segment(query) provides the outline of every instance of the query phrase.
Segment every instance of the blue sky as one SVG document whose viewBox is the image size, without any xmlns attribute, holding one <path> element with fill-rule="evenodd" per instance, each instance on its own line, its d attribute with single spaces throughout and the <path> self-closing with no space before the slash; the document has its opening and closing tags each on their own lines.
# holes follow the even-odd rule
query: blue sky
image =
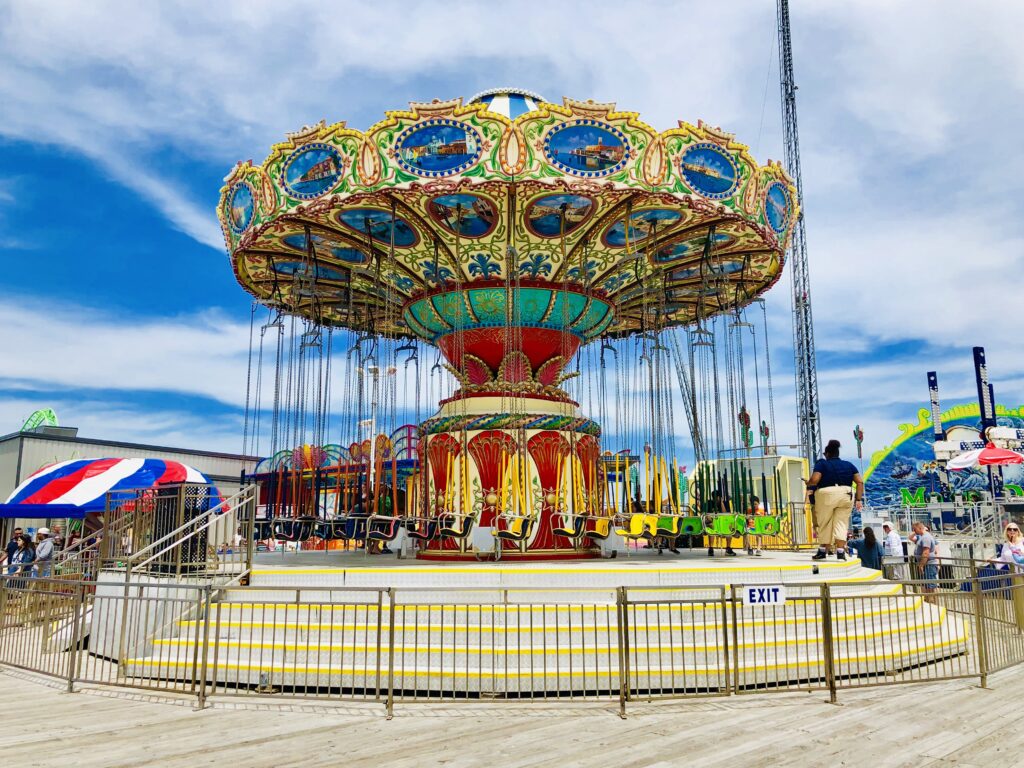
<svg viewBox="0 0 1024 768">
<path fill-rule="evenodd" d="M 760 161 L 782 157 L 773 3 L 597 2 L 153 3 L 0 2 L 0 328 L 0 433 L 15 430 L 32 409 L 50 405 L 89 436 L 238 450 L 244 402 L 249 301 L 233 280 L 214 213 L 221 181 L 238 159 L 262 160 L 283 134 L 324 118 L 364 128 L 407 101 L 469 95 L 494 85 L 519 84 L 558 102 L 562 96 L 616 102 L 660 129 L 700 118 L 736 133 Z M 970 346 L 986 345 L 999 401 L 1024 403 L 1024 343 L 1020 339 L 1016 279 L 1023 262 L 1024 156 L 1018 148 L 1024 101 L 1024 54 L 1014 38 L 1024 21 L 1024 6 L 1010 2 L 861 2 L 794 3 L 794 36 L 808 234 L 825 435 L 846 438 L 857 422 L 866 430 L 868 450 L 887 442 L 926 400 L 925 371 L 936 368 L 948 403 L 972 395 Z M 793 438 L 788 279 L 768 294 L 780 440 Z"/>
</svg>

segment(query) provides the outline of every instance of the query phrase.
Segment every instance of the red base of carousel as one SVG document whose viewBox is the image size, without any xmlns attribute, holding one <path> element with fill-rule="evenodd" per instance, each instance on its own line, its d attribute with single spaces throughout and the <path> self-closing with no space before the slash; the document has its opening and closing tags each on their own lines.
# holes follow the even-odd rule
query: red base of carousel
<svg viewBox="0 0 1024 768">
<path fill-rule="evenodd" d="M 540 550 L 523 552 L 519 550 L 505 550 L 501 552 L 500 561 L 531 562 L 588 560 L 601 557 L 601 550 L 597 547 L 577 550 Z M 428 550 L 420 550 L 415 557 L 420 560 L 439 562 L 493 562 L 498 560 L 494 551 L 476 552 L 472 550 L 464 552 L 448 550 Z"/>
</svg>

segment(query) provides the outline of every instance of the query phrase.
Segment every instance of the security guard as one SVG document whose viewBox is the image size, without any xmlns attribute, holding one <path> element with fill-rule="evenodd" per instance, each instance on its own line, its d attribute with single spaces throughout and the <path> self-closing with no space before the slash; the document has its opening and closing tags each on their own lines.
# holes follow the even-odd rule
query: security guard
<svg viewBox="0 0 1024 768">
<path fill-rule="evenodd" d="M 808 500 L 813 500 L 815 522 L 817 530 L 818 551 L 811 559 L 824 560 L 829 550 L 834 546 L 838 560 L 846 560 L 845 549 L 851 511 L 856 503 L 859 511 L 863 505 L 864 482 L 855 465 L 839 458 L 840 442 L 834 439 L 829 441 L 824 452 L 825 458 L 817 461 L 810 479 L 807 484 Z"/>
</svg>

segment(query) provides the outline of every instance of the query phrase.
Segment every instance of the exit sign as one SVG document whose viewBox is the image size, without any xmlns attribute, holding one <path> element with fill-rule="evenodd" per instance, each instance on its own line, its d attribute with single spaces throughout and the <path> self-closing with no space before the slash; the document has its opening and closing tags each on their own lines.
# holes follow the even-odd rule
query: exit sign
<svg viewBox="0 0 1024 768">
<path fill-rule="evenodd" d="M 765 586 L 745 586 L 742 590 L 742 598 L 744 606 L 771 606 L 784 605 L 786 601 L 786 594 L 784 585 L 769 585 Z"/>
</svg>

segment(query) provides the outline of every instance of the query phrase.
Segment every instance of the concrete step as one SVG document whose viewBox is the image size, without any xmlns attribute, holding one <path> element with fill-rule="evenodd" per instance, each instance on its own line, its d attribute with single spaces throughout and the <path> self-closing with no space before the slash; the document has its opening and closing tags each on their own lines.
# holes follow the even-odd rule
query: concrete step
<svg viewBox="0 0 1024 768">
<path fill-rule="evenodd" d="M 611 647 L 594 647 L 590 653 L 550 653 L 484 654 L 458 659 L 439 650 L 431 659 L 396 648 L 394 688 L 427 691 L 520 693 L 526 691 L 536 696 L 555 691 L 617 690 L 619 670 L 617 653 Z M 643 645 L 630 652 L 631 688 L 644 690 L 724 687 L 730 675 L 743 687 L 788 684 L 825 676 L 824 660 L 818 646 L 810 645 L 796 652 L 790 645 L 764 649 L 755 657 L 740 656 L 738 665 L 722 651 L 695 656 L 684 648 L 654 655 Z M 373 688 L 383 678 L 387 685 L 387 653 L 374 648 L 362 658 L 305 660 L 281 658 L 276 654 L 261 657 L 225 652 L 207 664 L 207 677 L 220 683 L 301 688 Z M 907 636 L 897 651 L 857 650 L 841 643 L 836 645 L 835 672 L 839 677 L 859 677 L 895 674 L 926 662 L 955 658 L 967 650 L 967 635 L 961 621 L 949 620 L 929 636 Z M 192 659 L 178 655 L 169 659 L 154 657 L 131 660 L 126 666 L 125 675 L 188 680 L 196 668 Z M 383 666 L 379 675 L 378 658 Z"/>
</svg>

